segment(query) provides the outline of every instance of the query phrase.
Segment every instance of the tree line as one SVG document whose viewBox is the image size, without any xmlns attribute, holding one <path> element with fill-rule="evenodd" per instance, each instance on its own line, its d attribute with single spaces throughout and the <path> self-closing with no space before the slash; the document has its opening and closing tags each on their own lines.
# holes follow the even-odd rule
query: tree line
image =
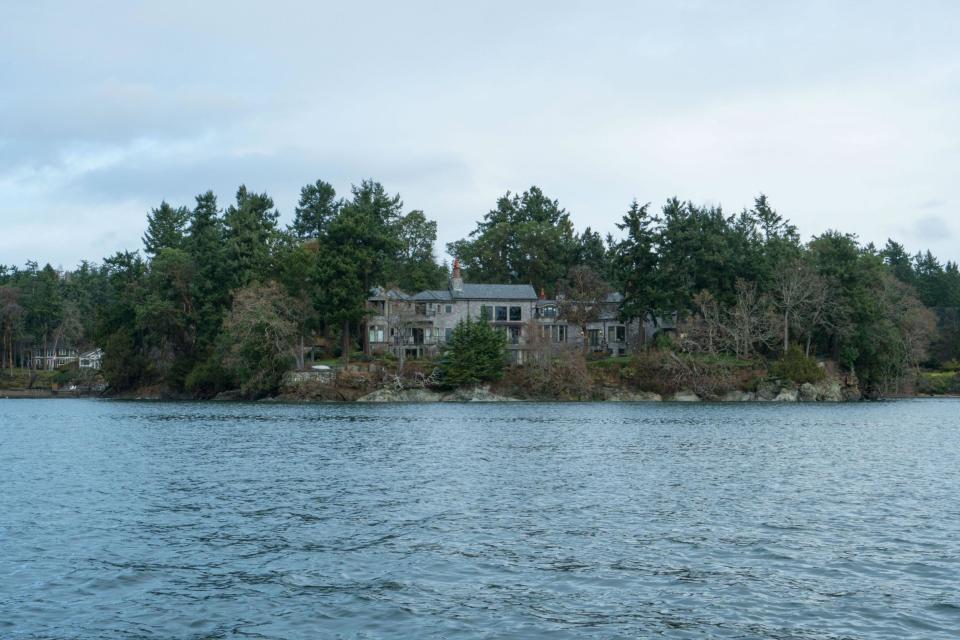
<svg viewBox="0 0 960 640">
<path fill-rule="evenodd" d="M 405 209 L 402 199 L 371 179 L 362 182 L 341 198 L 330 184 L 319 180 L 302 188 L 292 224 L 282 229 L 272 198 L 241 186 L 229 206 L 221 207 L 212 191 L 198 195 L 192 208 L 162 203 L 148 213 L 142 251 L 123 251 L 65 272 L 29 261 L 24 267 L 0 266 L 0 364 L 6 368 L 31 366 L 30 349 L 93 345 L 105 348 L 103 375 L 117 391 L 152 385 L 203 396 L 236 387 L 253 396 L 274 390 L 288 367 L 304 365 L 305 346 L 319 342 L 347 359 L 356 348 L 369 352 L 365 323 L 368 292 L 378 285 L 412 291 L 445 287 L 448 270 L 434 255 L 437 225 L 421 211 Z M 730 215 L 719 208 L 670 198 L 658 211 L 633 201 L 607 236 L 589 228 L 577 233 L 568 212 L 535 186 L 521 194 L 504 194 L 467 237 L 447 245 L 447 252 L 460 258 L 468 282 L 529 283 L 550 297 L 587 282 L 603 292 L 615 290 L 625 294 L 620 311 L 624 320 L 651 318 L 678 324 L 672 348 L 742 357 L 779 356 L 795 345 L 805 353 L 830 357 L 856 373 L 867 387 L 884 393 L 920 364 L 935 366 L 960 357 L 960 273 L 955 262 L 940 263 L 931 253 L 912 254 L 891 239 L 882 249 L 832 229 L 803 243 L 796 228 L 759 195 L 752 207 Z"/>
</svg>

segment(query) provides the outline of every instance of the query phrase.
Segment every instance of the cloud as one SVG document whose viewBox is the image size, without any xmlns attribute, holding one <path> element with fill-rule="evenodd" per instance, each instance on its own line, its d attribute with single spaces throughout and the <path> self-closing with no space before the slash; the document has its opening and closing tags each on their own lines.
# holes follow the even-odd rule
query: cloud
<svg viewBox="0 0 960 640">
<path fill-rule="evenodd" d="M 574 3 L 396 3 L 189 2 L 175 0 L 165 3 L 18 3 L 7 9 L 0 31 L 8 63 L 0 71 L 0 263 L 34 258 L 69 264 L 121 246 L 137 248 L 147 210 L 162 199 L 190 205 L 195 194 L 212 188 L 226 204 L 240 183 L 271 194 L 288 221 L 301 185 L 323 177 L 345 194 L 351 184 L 371 176 L 439 222 L 440 245 L 463 236 L 503 193 L 537 184 L 569 210 L 576 224 L 608 232 L 634 196 L 655 205 L 674 195 L 737 210 L 762 191 L 809 236 L 833 226 L 881 243 L 888 235 L 927 243 L 944 258 L 959 259 L 958 249 L 918 212 L 948 220 L 960 154 L 960 123 L 955 116 L 960 98 L 960 8 L 948 2 L 911 6 L 881 1 L 870 10 L 825 1 L 797 3 L 627 2 L 591 7 Z"/>
<path fill-rule="evenodd" d="M 951 226 L 941 217 L 932 215 L 918 218 L 913 224 L 911 235 L 918 240 L 925 242 L 935 242 L 940 243 L 952 240 L 954 236 Z"/>
</svg>

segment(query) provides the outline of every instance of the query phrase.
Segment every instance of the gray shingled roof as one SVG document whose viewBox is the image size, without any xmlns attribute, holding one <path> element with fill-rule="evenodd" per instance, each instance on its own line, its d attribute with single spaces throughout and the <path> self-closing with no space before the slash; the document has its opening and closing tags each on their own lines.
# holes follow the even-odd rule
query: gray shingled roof
<svg viewBox="0 0 960 640">
<path fill-rule="evenodd" d="M 528 284 L 521 285 L 501 284 L 470 284 L 464 283 L 463 291 L 454 293 L 455 298 L 460 299 L 524 300 L 536 300 L 538 296 L 532 286 Z"/>
<path fill-rule="evenodd" d="M 489 284 L 467 284 L 463 285 L 463 292 L 452 292 L 448 290 L 435 290 L 421 291 L 413 296 L 412 300 L 422 302 L 464 300 L 535 300 L 538 296 L 531 285 Z"/>
<path fill-rule="evenodd" d="M 414 295 L 409 299 L 419 302 L 446 301 L 450 301 L 453 299 L 449 291 L 445 290 L 425 290 Z"/>
</svg>

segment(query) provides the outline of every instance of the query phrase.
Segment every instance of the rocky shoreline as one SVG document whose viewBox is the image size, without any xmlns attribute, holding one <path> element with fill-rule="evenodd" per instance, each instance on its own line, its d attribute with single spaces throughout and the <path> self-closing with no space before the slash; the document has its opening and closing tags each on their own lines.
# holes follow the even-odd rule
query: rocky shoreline
<svg viewBox="0 0 960 640">
<path fill-rule="evenodd" d="M 760 385 L 755 392 L 732 390 L 718 396 L 701 396 L 690 390 L 679 391 L 665 397 L 657 393 L 616 388 L 604 388 L 602 397 L 590 399 L 594 401 L 615 402 L 835 402 L 851 402 L 863 399 L 858 389 L 843 386 L 839 381 L 829 380 L 817 384 L 767 383 Z M 485 385 L 469 389 L 459 389 L 449 392 L 444 392 L 427 389 L 378 389 L 368 394 L 356 398 L 356 402 L 374 403 L 397 402 L 515 402 L 520 401 L 543 402 L 563 402 L 565 400 L 533 398 L 518 398 L 500 394 Z"/>
</svg>

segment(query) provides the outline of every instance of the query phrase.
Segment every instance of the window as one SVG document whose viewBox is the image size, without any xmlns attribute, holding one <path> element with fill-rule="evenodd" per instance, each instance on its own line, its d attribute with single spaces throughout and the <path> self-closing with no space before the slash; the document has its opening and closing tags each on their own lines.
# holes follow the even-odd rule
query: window
<svg viewBox="0 0 960 640">
<path fill-rule="evenodd" d="M 555 318 L 557 315 L 557 311 L 556 307 L 552 306 L 547 306 L 543 307 L 539 307 L 537 310 L 537 316 L 543 318 Z"/>
<path fill-rule="evenodd" d="M 612 326 L 608 328 L 608 342 L 625 342 L 625 326 Z"/>
<path fill-rule="evenodd" d="M 453 330 L 452 328 L 446 328 L 444 331 L 444 341 L 448 342 L 452 339 Z"/>
<path fill-rule="evenodd" d="M 488 321 L 492 319 L 492 314 L 491 307 L 483 304 L 480 308 L 480 319 Z"/>
<path fill-rule="evenodd" d="M 514 322 L 521 321 L 522 317 L 522 310 L 520 306 L 510 306 L 509 309 L 509 320 Z"/>
<path fill-rule="evenodd" d="M 507 306 L 496 306 L 495 309 L 495 320 L 499 322 L 503 322 L 507 321 Z"/>
<path fill-rule="evenodd" d="M 385 334 L 384 327 L 380 326 L 371 326 L 369 330 L 369 341 L 372 343 L 380 343 L 385 341 Z"/>
<path fill-rule="evenodd" d="M 507 338 L 508 344 L 513 344 L 515 345 L 520 343 L 521 327 L 512 327 L 508 327 Z"/>
<path fill-rule="evenodd" d="M 601 330 L 597 329 L 588 329 L 588 341 L 590 346 L 593 347 L 599 346 L 601 338 Z"/>
<path fill-rule="evenodd" d="M 566 342 L 567 338 L 567 325 L 551 325 L 551 340 L 556 343 L 561 343 Z"/>
<path fill-rule="evenodd" d="M 415 303 L 415 314 L 420 315 L 427 315 L 427 303 Z"/>
<path fill-rule="evenodd" d="M 445 313 L 447 314 L 451 314 L 452 312 L 452 305 L 445 305 Z"/>
</svg>

